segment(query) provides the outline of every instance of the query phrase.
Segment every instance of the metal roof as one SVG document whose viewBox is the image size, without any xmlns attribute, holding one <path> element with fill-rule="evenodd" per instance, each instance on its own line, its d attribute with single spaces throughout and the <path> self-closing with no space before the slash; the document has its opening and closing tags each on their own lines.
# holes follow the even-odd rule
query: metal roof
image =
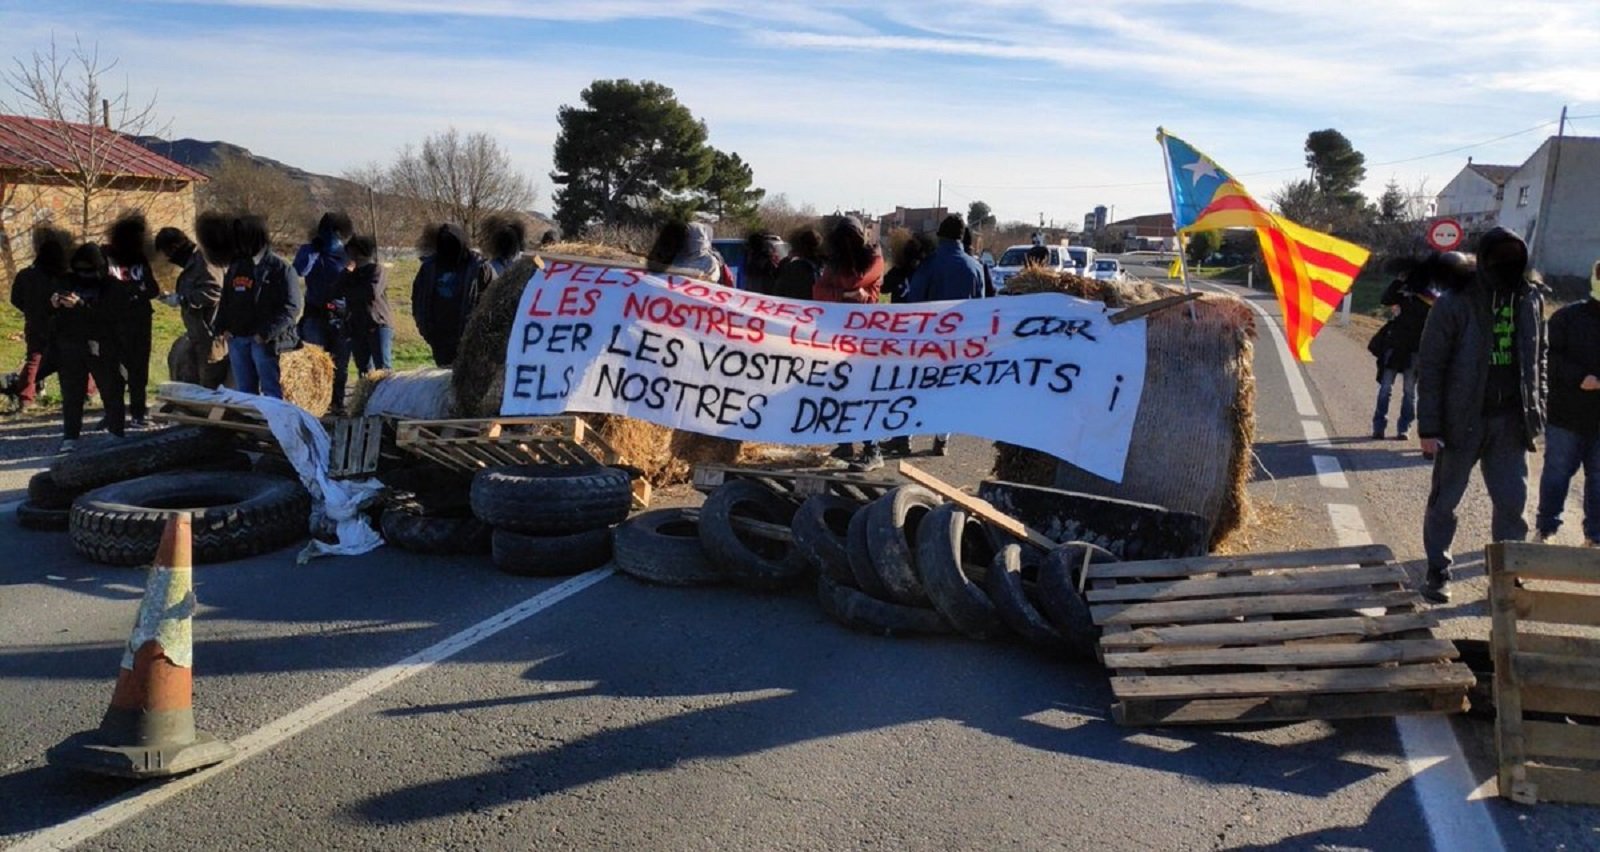
<svg viewBox="0 0 1600 852">
<path fill-rule="evenodd" d="M 34 170 L 73 171 L 75 161 L 81 161 L 91 149 L 103 172 L 119 176 L 188 181 L 206 181 L 205 175 L 146 149 L 129 138 L 99 126 L 55 121 L 15 115 L 0 115 L 0 168 Z M 73 151 L 85 153 L 75 157 Z"/>
</svg>

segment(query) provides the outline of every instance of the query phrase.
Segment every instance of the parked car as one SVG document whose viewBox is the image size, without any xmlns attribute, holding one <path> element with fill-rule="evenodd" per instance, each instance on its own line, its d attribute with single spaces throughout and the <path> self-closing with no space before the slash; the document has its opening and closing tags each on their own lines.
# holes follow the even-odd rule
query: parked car
<svg viewBox="0 0 1600 852">
<path fill-rule="evenodd" d="M 1097 253 L 1094 248 L 1086 246 L 1070 246 L 1066 250 L 1070 257 L 1071 271 L 1082 277 L 1090 277 L 1090 272 L 1094 267 Z"/>
<path fill-rule="evenodd" d="M 726 238 L 712 240 L 713 248 L 722 258 L 729 268 L 738 289 L 746 289 L 742 274 L 747 248 L 745 239 Z M 781 240 L 777 240 L 778 259 L 783 259 L 789 252 L 788 244 Z"/>
<path fill-rule="evenodd" d="M 1096 280 L 1111 281 L 1123 281 L 1126 277 L 1119 260 L 1112 258 L 1099 258 L 1094 261 L 1091 277 Z"/>
<path fill-rule="evenodd" d="M 1029 251 L 1034 247 L 1030 244 L 1013 245 L 1005 250 L 990 273 L 997 291 L 1004 290 L 1007 279 L 1022 271 Z M 1063 272 L 1072 270 L 1072 260 L 1067 248 L 1062 246 L 1046 246 L 1049 252 L 1049 259 L 1045 266 L 1054 271 Z"/>
</svg>

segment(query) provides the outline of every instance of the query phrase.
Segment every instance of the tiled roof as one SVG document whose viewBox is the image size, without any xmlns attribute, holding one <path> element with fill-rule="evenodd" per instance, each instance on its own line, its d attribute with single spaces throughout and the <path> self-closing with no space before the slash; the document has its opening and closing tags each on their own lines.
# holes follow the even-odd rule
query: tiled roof
<svg viewBox="0 0 1600 852">
<path fill-rule="evenodd" d="M 205 175 L 152 152 L 128 138 L 97 126 L 53 121 L 14 115 L 0 115 L 0 168 L 71 170 L 76 159 L 71 152 L 94 150 L 104 172 L 121 176 L 189 181 L 205 181 Z"/>
</svg>

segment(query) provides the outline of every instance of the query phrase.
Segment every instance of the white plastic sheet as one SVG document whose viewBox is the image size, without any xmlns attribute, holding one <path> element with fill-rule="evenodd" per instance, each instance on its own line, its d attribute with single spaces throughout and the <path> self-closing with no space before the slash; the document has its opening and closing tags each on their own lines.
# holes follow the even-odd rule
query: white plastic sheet
<svg viewBox="0 0 1600 852">
<path fill-rule="evenodd" d="M 332 529 L 337 540 L 334 544 L 312 538 L 296 559 L 300 565 L 320 555 L 357 555 L 371 551 L 384 543 L 382 538 L 361 513 L 361 508 L 376 497 L 383 486 L 374 480 L 332 480 L 328 475 L 330 439 L 322 424 L 308 412 L 288 402 L 227 389 L 211 390 L 187 383 L 164 383 L 159 390 L 163 396 L 182 401 L 220 403 L 250 408 L 260 413 L 314 501 L 310 524 L 313 531 Z"/>
</svg>

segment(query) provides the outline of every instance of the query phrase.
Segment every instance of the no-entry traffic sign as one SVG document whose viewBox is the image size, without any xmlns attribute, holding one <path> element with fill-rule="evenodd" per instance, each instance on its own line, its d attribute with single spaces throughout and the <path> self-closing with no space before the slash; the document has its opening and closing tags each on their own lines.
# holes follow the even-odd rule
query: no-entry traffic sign
<svg viewBox="0 0 1600 852">
<path fill-rule="evenodd" d="M 1427 241 L 1432 248 L 1441 252 L 1454 250 L 1461 244 L 1463 237 L 1463 232 L 1459 222 L 1452 218 L 1445 218 L 1434 221 L 1429 227 L 1427 233 Z"/>
</svg>

